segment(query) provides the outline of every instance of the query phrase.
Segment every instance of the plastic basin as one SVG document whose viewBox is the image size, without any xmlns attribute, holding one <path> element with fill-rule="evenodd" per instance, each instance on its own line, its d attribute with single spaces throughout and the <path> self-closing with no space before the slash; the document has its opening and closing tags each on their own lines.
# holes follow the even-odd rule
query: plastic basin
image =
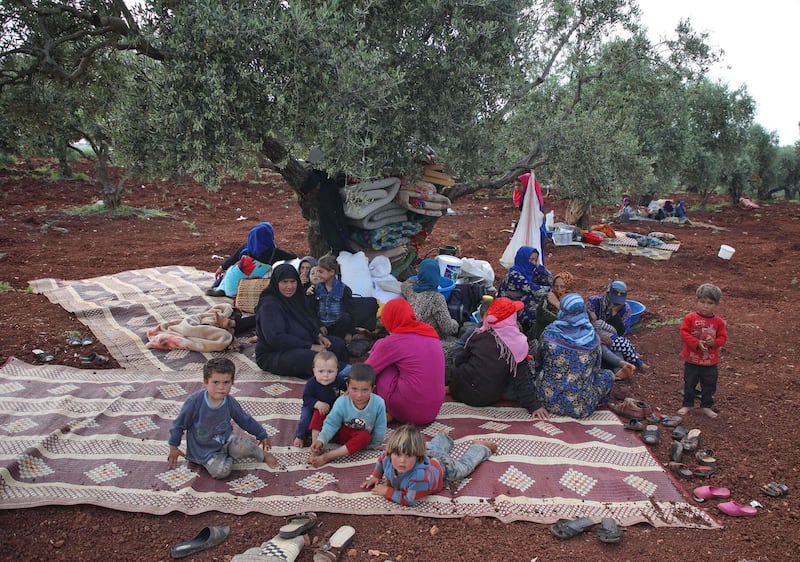
<svg viewBox="0 0 800 562">
<path fill-rule="evenodd" d="M 455 281 L 451 279 L 446 277 L 440 276 L 438 291 L 440 293 L 448 300 L 450 296 L 455 285 Z M 417 276 L 412 276 L 407 279 L 410 281 L 416 281 Z"/>
<path fill-rule="evenodd" d="M 628 299 L 626 302 L 630 306 L 632 314 L 631 321 L 631 326 L 632 326 L 639 322 L 642 316 L 646 309 L 645 305 L 637 301 Z"/>
</svg>

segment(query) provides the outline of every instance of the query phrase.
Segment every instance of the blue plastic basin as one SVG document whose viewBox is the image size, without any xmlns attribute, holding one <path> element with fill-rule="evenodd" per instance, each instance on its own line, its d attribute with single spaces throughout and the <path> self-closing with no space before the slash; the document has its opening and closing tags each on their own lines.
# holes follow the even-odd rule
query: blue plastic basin
<svg viewBox="0 0 800 562">
<path fill-rule="evenodd" d="M 631 321 L 631 326 L 632 326 L 639 322 L 642 316 L 646 309 L 645 305 L 637 301 L 628 299 L 627 302 L 631 309 L 632 314 Z"/>
<path fill-rule="evenodd" d="M 440 293 L 448 300 L 450 296 L 455 285 L 455 281 L 449 278 L 441 276 L 443 277 L 440 277 L 438 291 Z M 416 281 L 417 276 L 412 276 L 407 279 L 410 281 Z"/>
</svg>

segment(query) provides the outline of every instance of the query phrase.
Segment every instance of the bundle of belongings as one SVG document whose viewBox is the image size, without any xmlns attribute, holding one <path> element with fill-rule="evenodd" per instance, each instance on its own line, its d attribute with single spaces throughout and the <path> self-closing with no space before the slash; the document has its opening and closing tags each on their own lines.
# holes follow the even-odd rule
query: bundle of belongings
<svg viewBox="0 0 800 562">
<path fill-rule="evenodd" d="M 242 315 L 230 304 L 222 303 L 213 306 L 205 312 L 188 316 L 181 320 L 173 320 L 162 322 L 156 327 L 147 331 L 148 342 L 145 347 L 150 348 L 168 350 L 181 349 L 202 352 L 222 351 L 231 345 L 234 340 L 233 333 L 237 318 Z"/>
</svg>

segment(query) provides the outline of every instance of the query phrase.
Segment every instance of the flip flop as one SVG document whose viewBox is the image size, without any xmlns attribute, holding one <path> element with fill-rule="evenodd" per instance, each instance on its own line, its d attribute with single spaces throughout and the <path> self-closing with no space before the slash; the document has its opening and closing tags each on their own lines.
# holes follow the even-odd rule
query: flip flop
<svg viewBox="0 0 800 562">
<path fill-rule="evenodd" d="M 289 518 L 287 524 L 283 525 L 279 530 L 279 538 L 289 539 L 303 534 L 312 528 L 317 524 L 317 515 L 313 512 L 305 512 Z"/>
<path fill-rule="evenodd" d="M 726 498 L 730 497 L 730 490 L 726 488 L 706 485 L 698 487 L 693 490 L 694 500 L 701 503 L 708 499 Z"/>
<path fill-rule="evenodd" d="M 687 428 L 681 425 L 679 425 L 673 429 L 672 434 L 672 439 L 680 442 L 687 436 L 688 432 Z"/>
<path fill-rule="evenodd" d="M 79 337 L 74 336 L 66 337 L 66 341 L 67 345 L 75 347 L 83 345 L 82 344 L 82 339 Z"/>
<path fill-rule="evenodd" d="M 788 494 L 789 489 L 787 485 L 774 482 L 770 482 L 762 486 L 762 491 L 768 495 L 772 497 L 781 497 Z"/>
<path fill-rule="evenodd" d="M 671 471 L 683 478 L 688 479 L 693 478 L 694 474 L 690 468 L 686 465 L 682 463 L 678 462 L 669 462 L 668 467 Z"/>
<path fill-rule="evenodd" d="M 88 346 L 93 344 L 94 340 L 90 337 L 85 337 L 80 341 L 80 345 L 83 346 Z"/>
<path fill-rule="evenodd" d="M 643 430 L 642 434 L 642 438 L 645 444 L 650 445 L 658 445 L 660 438 L 657 425 L 647 425 L 647 427 Z"/>
<path fill-rule="evenodd" d="M 682 421 L 682 416 L 662 416 L 660 422 L 660 423 L 666 427 L 677 427 Z"/>
<path fill-rule="evenodd" d="M 109 358 L 107 356 L 99 354 L 93 352 L 87 355 L 82 355 L 80 358 L 82 364 L 87 365 L 101 365 L 105 364 L 109 362 Z"/>
<path fill-rule="evenodd" d="M 685 452 L 694 452 L 699 444 L 699 440 L 701 432 L 701 430 L 696 428 L 690 430 L 687 434 L 682 440 L 683 447 Z"/>
<path fill-rule="evenodd" d="M 624 426 L 624 428 L 629 430 L 636 431 L 643 431 L 644 427 L 642 420 L 634 418 L 631 418 Z"/>
<path fill-rule="evenodd" d="M 560 519 L 554 524 L 550 528 L 552 534 L 558 538 L 563 539 L 570 539 L 583 533 L 595 525 L 594 521 L 586 516 L 574 519 Z"/>
<path fill-rule="evenodd" d="M 39 349 L 35 349 L 31 352 L 37 359 L 43 362 L 49 362 L 53 361 L 55 357 L 52 353 Z"/>
<path fill-rule="evenodd" d="M 623 535 L 623 531 L 618 526 L 616 522 L 613 518 L 609 518 L 605 517 L 601 522 L 597 529 L 597 536 L 600 541 L 606 543 L 618 543 L 621 539 Z"/>
<path fill-rule="evenodd" d="M 716 464 L 712 465 L 701 465 L 696 467 L 693 472 L 693 476 L 700 478 L 707 478 L 714 474 L 719 470 Z"/>
<path fill-rule="evenodd" d="M 716 465 L 715 451 L 711 449 L 703 449 L 696 452 L 695 456 L 697 461 L 700 465 L 709 466 Z"/>
<path fill-rule="evenodd" d="M 683 447 L 681 443 L 675 440 L 672 444 L 669 455 L 670 460 L 674 462 L 680 462 L 683 454 Z"/>
<path fill-rule="evenodd" d="M 314 562 L 335 562 L 340 559 L 342 553 L 353 540 L 356 530 L 351 526 L 345 525 L 336 530 L 324 544 L 314 552 L 313 558 Z"/>
<path fill-rule="evenodd" d="M 755 516 L 757 513 L 757 509 L 751 506 L 740 504 L 734 501 L 720 503 L 718 506 L 719 510 L 728 515 L 735 516 Z"/>
<path fill-rule="evenodd" d="M 230 527 L 216 527 L 210 526 L 202 529 L 197 536 L 190 540 L 179 543 L 171 547 L 170 553 L 173 558 L 183 558 L 213 547 L 219 545 L 227 539 L 230 531 Z"/>
</svg>

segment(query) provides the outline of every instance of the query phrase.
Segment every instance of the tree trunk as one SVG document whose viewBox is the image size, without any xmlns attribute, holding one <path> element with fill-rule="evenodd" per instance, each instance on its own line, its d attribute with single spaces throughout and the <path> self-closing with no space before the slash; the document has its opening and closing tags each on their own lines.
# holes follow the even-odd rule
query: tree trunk
<svg viewBox="0 0 800 562">
<path fill-rule="evenodd" d="M 583 230 L 591 230 L 591 203 L 575 199 L 571 199 L 567 207 L 565 214 L 565 221 L 567 224 L 574 225 Z"/>
<path fill-rule="evenodd" d="M 59 164 L 59 174 L 61 178 L 70 179 L 73 177 L 73 171 L 67 159 L 67 143 L 62 140 L 55 140 L 54 147 Z"/>
<path fill-rule="evenodd" d="M 109 148 L 106 144 L 102 143 L 95 149 L 97 160 L 95 175 L 95 180 L 98 187 L 101 191 L 104 205 L 107 210 L 113 210 L 118 209 L 121 205 L 121 195 L 123 184 L 121 180 L 118 185 L 114 185 L 109 174 L 109 165 L 110 161 Z"/>
</svg>

